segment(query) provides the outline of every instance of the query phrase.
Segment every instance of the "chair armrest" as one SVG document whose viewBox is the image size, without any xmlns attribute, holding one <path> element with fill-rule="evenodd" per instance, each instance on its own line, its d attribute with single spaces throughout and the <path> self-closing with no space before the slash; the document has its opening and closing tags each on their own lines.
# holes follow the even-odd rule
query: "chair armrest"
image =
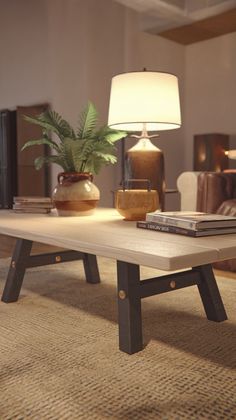
<svg viewBox="0 0 236 420">
<path fill-rule="evenodd" d="M 181 210 L 184 211 L 196 211 L 197 207 L 197 202 L 198 180 L 198 175 L 202 172 L 187 171 L 179 175 L 177 179 L 177 187 L 180 194 L 181 200 Z"/>
</svg>

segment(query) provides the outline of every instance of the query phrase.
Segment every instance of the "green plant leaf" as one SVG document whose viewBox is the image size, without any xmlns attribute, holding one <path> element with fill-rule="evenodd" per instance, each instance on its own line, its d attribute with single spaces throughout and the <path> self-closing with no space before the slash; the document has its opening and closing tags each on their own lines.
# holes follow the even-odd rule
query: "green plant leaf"
<svg viewBox="0 0 236 420">
<path fill-rule="evenodd" d="M 68 138 L 66 138 L 63 143 L 61 155 L 62 160 L 64 163 L 64 167 L 66 167 L 66 170 L 69 171 L 75 171 L 73 153 L 73 144 L 76 142 L 72 139 Z"/>
<path fill-rule="evenodd" d="M 36 158 L 34 162 L 34 163 L 36 170 L 37 170 L 41 169 L 44 164 L 46 163 L 45 161 L 45 157 L 41 156 L 37 158 Z"/>
<path fill-rule="evenodd" d="M 58 130 L 59 134 L 62 139 L 69 137 L 74 138 L 76 137 L 73 129 L 68 122 L 61 117 L 61 115 L 54 111 L 49 110 L 39 116 L 39 119 L 42 120 Z"/>
<path fill-rule="evenodd" d="M 106 162 L 113 164 L 117 162 L 117 157 L 114 155 L 107 153 L 94 152 L 94 155 L 97 157 L 99 157 Z"/>
<path fill-rule="evenodd" d="M 35 167 L 37 170 L 41 169 L 44 164 L 48 165 L 54 163 L 55 163 L 62 167 L 65 172 L 66 170 L 67 169 L 63 166 L 63 162 L 60 157 L 51 155 L 53 156 L 40 156 L 35 159 L 34 163 Z"/>
<path fill-rule="evenodd" d="M 126 133 L 125 132 L 117 131 L 116 132 L 110 133 L 108 133 L 105 137 L 106 141 L 107 141 L 112 144 L 117 141 L 121 139 L 122 138 L 126 137 Z"/>
<path fill-rule="evenodd" d="M 82 140 L 78 141 L 74 141 L 72 145 L 71 143 L 72 152 L 72 156 L 73 160 L 74 170 L 79 172 L 83 172 L 83 168 L 85 159 L 83 152 L 83 148 L 86 142 L 86 140 Z"/>
<path fill-rule="evenodd" d="M 44 129 L 48 134 L 48 132 L 52 132 L 55 133 L 60 139 L 60 134 L 57 128 L 58 127 L 55 127 L 46 121 L 46 119 L 42 119 L 44 118 L 42 116 L 40 120 L 40 116 L 36 117 L 34 117 L 24 116 L 24 119 L 29 122 L 39 126 Z M 40 114 L 41 116 L 45 114 Z"/>
<path fill-rule="evenodd" d="M 31 139 L 23 146 L 22 151 L 28 147 L 45 144 L 51 148 L 53 154 L 50 156 L 40 156 L 35 161 L 36 168 L 39 169 L 45 164 L 55 163 L 61 166 L 64 171 L 76 171 L 80 172 L 87 171 L 97 174 L 103 165 L 114 164 L 117 160 L 115 153 L 115 148 L 114 143 L 127 134 L 125 132 L 112 129 L 105 125 L 96 131 L 97 112 L 95 107 L 90 101 L 80 115 L 80 124 L 77 137 L 69 123 L 65 120 L 56 111 L 47 111 L 35 117 L 24 116 L 27 121 L 42 127 L 43 137 L 37 140 Z M 60 140 L 58 143 L 51 139 L 51 133 L 56 134 Z"/>
<path fill-rule="evenodd" d="M 88 159 L 84 167 L 84 171 L 86 172 L 90 172 L 97 175 L 101 168 L 104 163 L 98 158 L 99 159 L 94 159 L 94 156 L 91 155 Z"/>
<path fill-rule="evenodd" d="M 111 128 L 107 126 L 103 126 L 102 128 L 97 131 L 97 133 L 96 133 L 99 140 L 105 140 L 111 144 L 112 144 L 122 138 L 127 136 L 127 133 L 124 131 L 120 131 L 112 129 Z"/>
<path fill-rule="evenodd" d="M 93 103 L 92 102 L 88 102 L 88 104 L 84 110 L 82 111 L 79 122 L 78 135 L 80 139 L 90 138 L 95 128 L 97 121 L 97 111 Z"/>
<path fill-rule="evenodd" d="M 58 151 L 60 150 L 57 144 L 48 138 L 44 138 L 36 140 L 31 140 L 27 141 L 21 149 L 21 151 L 22 151 L 31 146 L 40 145 L 45 144 L 43 145 L 48 145 L 50 148 L 55 150 Z"/>
<path fill-rule="evenodd" d="M 51 132 L 55 133 L 60 139 L 63 142 L 64 138 L 69 137 L 75 138 L 76 137 L 73 129 L 69 124 L 69 123 L 62 118 L 59 114 L 54 111 L 52 111 L 48 110 L 36 117 L 23 116 L 25 117 L 23 118 L 27 121 L 40 126 L 41 127 L 45 130 L 46 130 L 46 133 Z"/>
</svg>

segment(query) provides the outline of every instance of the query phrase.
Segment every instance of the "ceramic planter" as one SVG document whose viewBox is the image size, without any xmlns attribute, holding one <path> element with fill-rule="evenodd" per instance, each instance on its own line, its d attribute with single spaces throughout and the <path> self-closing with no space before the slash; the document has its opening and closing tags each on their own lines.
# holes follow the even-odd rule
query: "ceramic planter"
<svg viewBox="0 0 236 420">
<path fill-rule="evenodd" d="M 84 216 L 92 214 L 98 202 L 100 197 L 100 193 L 98 188 L 93 182 L 93 176 L 91 173 L 63 172 L 58 174 L 58 183 L 53 192 L 52 198 L 55 206 L 57 210 L 59 216 Z"/>
</svg>

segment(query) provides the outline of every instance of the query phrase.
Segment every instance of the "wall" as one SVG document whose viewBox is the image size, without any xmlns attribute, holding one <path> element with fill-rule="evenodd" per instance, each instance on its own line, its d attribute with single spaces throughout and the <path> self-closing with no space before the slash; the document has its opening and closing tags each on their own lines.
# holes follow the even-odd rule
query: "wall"
<svg viewBox="0 0 236 420">
<path fill-rule="evenodd" d="M 49 40 L 52 98 L 52 106 L 61 113 L 75 126 L 78 122 L 78 115 L 89 100 L 94 102 L 99 113 L 100 124 L 105 124 L 107 120 L 111 78 L 115 74 L 123 71 L 124 61 L 123 55 L 124 43 L 125 8 L 108 0 L 85 0 L 56 0 L 49 0 Z M 111 206 L 113 198 L 112 192 L 116 182 L 116 168 L 111 165 L 102 169 L 100 173 L 94 179 L 102 194 L 100 204 L 104 206 Z M 53 177 L 53 184 L 55 184 L 58 168 L 54 168 Z"/>
<path fill-rule="evenodd" d="M 184 72 L 184 47 L 158 37 L 140 32 L 138 15 L 115 2 L 110 0 L 20 0 L 0 0 L 1 11 L 0 18 L 0 41 L 2 55 L 0 85 L 0 108 L 13 108 L 19 105 L 28 105 L 47 101 L 60 113 L 75 126 L 79 113 L 89 99 L 95 102 L 100 115 L 101 124 L 107 122 L 107 118 L 111 77 L 118 73 L 131 70 L 141 70 L 144 66 L 154 70 L 171 71 L 180 77 L 181 91 L 182 97 Z M 182 129 L 162 133 L 157 145 L 163 149 L 166 159 L 167 187 L 174 187 L 176 178 L 185 163 L 176 158 L 176 153 L 183 145 Z M 102 193 L 101 205 L 112 205 L 112 190 L 117 188 L 121 178 L 120 160 L 121 156 L 121 147 L 118 143 L 118 153 L 119 161 L 117 165 L 104 168 L 95 180 Z M 54 165 L 52 185 L 56 184 L 56 175 L 61 168 Z"/>
<path fill-rule="evenodd" d="M 193 135 L 205 133 L 222 133 L 231 135 L 231 147 L 236 148 L 236 143 L 235 139 L 236 131 L 236 114 L 235 110 L 236 88 L 236 33 L 232 33 L 220 37 L 190 45 L 186 47 L 186 62 L 185 95 L 184 101 L 185 107 L 185 137 L 186 151 L 185 158 L 187 171 L 193 169 Z M 234 161 L 231 161 L 231 168 L 235 165 Z"/>
<path fill-rule="evenodd" d="M 1 54 L 0 77 L 0 109 L 5 108 L 14 108 L 18 105 L 29 105 L 39 102 L 44 102 L 50 100 L 50 96 L 49 77 L 47 64 L 49 55 L 48 48 L 47 13 L 46 2 L 43 0 L 23 0 L 19 1 L 15 0 L 0 0 L 0 44 Z"/>
<path fill-rule="evenodd" d="M 28 105 L 48 101 L 50 105 L 76 126 L 78 122 L 78 115 L 89 99 L 95 103 L 100 117 L 100 124 L 104 124 L 107 120 L 111 76 L 124 70 L 124 40 L 125 8 L 109 0 L 79 0 L 0 0 L 1 11 L 0 16 L 0 37 L 1 53 L 4 58 L 1 62 L 0 71 L 0 109 L 7 108 L 13 109 L 18 105 Z M 103 169 L 96 179 L 96 183 L 102 191 L 101 205 L 111 205 L 113 200 L 112 191 L 116 183 L 116 177 L 117 169 L 112 166 Z M 52 179 L 52 185 L 56 185 L 56 176 L 61 167 L 53 164 Z"/>
</svg>

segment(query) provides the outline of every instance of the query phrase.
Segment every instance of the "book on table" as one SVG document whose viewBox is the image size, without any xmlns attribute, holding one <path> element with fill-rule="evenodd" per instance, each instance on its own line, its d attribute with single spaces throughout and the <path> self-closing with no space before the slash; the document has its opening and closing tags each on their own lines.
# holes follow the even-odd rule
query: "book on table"
<svg viewBox="0 0 236 420">
<path fill-rule="evenodd" d="M 13 205 L 13 209 L 15 213 L 28 213 L 43 214 L 47 214 L 51 212 L 51 209 L 46 208 L 42 208 L 38 207 L 39 208 L 34 207 L 30 208 L 31 207 L 25 208 L 26 207 L 19 208 L 15 208 Z"/>
<path fill-rule="evenodd" d="M 229 234 L 236 233 L 236 226 L 232 227 L 210 228 L 199 230 L 197 230 L 189 228 L 184 228 L 176 226 L 167 225 L 156 222 L 144 221 L 137 221 L 137 227 L 140 228 L 145 229 L 162 232 L 168 233 L 177 234 L 193 237 L 199 237 L 216 235 Z"/>
<path fill-rule="evenodd" d="M 181 228 L 198 231 L 199 230 L 211 229 L 222 228 L 231 228 L 236 227 L 236 217 L 229 216 L 218 214 L 214 214 L 199 212 L 176 211 L 174 212 L 162 212 L 157 211 L 148 213 L 147 212 L 146 219 L 147 222 L 155 222 L 160 225 L 176 227 Z"/>
<path fill-rule="evenodd" d="M 54 206 L 50 197 L 25 196 L 17 196 L 19 197 L 14 197 L 13 209 L 15 212 L 22 213 L 38 213 L 45 214 L 49 213 Z"/>
<path fill-rule="evenodd" d="M 51 204 L 52 202 L 52 201 L 51 197 L 37 196 L 14 196 L 13 199 L 14 203 L 40 203 Z"/>
</svg>

